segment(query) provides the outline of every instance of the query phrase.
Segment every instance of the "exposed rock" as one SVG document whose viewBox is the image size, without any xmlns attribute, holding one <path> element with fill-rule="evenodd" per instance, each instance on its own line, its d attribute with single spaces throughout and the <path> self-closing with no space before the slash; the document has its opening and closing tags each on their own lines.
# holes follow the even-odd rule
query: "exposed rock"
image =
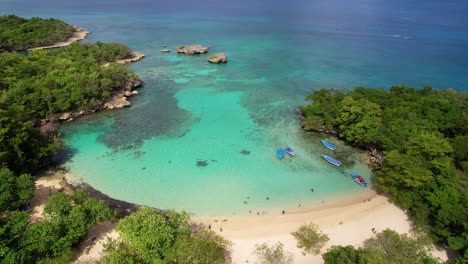
<svg viewBox="0 0 468 264">
<path fill-rule="evenodd" d="M 140 93 L 136 90 L 135 90 L 131 92 L 131 95 L 137 95 Z"/>
<path fill-rule="evenodd" d="M 188 55 L 206 53 L 209 48 L 210 47 L 204 47 L 201 45 L 190 45 L 188 46 L 179 46 L 177 49 L 177 53 L 184 53 Z"/>
<path fill-rule="evenodd" d="M 379 170 L 382 166 L 384 160 L 383 155 L 383 153 L 377 149 L 373 148 L 375 149 L 370 149 L 368 152 L 369 156 L 368 160 L 369 164 L 373 167 L 374 170 Z"/>
<path fill-rule="evenodd" d="M 167 47 L 167 45 L 163 45 L 163 47 Z"/>
<path fill-rule="evenodd" d="M 108 102 L 104 104 L 104 108 L 107 109 L 123 108 L 124 107 L 130 106 L 131 104 L 128 100 L 127 102 L 127 97 L 123 96 L 119 95 L 121 94 L 115 94 Z"/>
<path fill-rule="evenodd" d="M 58 119 L 61 120 L 67 120 L 71 117 L 71 113 L 70 112 L 66 112 L 61 114 L 60 115 Z"/>
<path fill-rule="evenodd" d="M 41 132 L 45 133 L 49 133 L 56 132 L 58 129 L 60 125 L 60 122 L 52 120 L 48 120 L 44 122 L 40 122 L 42 123 L 39 129 L 40 129 Z"/>
<path fill-rule="evenodd" d="M 170 50 L 168 49 L 162 49 L 161 52 L 170 52 Z"/>
<path fill-rule="evenodd" d="M 226 63 L 227 61 L 227 57 L 226 53 L 222 52 L 223 53 L 219 53 L 209 56 L 208 57 L 208 61 L 211 63 Z"/>
<path fill-rule="evenodd" d="M 132 95 L 132 92 L 130 91 L 126 91 L 125 90 L 124 95 L 127 97 Z"/>
</svg>

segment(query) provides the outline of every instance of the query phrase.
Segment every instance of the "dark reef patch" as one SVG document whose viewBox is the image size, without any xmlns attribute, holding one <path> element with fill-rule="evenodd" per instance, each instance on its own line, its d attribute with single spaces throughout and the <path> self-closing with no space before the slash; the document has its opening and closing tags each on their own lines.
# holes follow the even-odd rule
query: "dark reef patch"
<svg viewBox="0 0 468 264">
<path fill-rule="evenodd" d="M 208 165 L 207 160 L 199 160 L 201 161 L 197 161 L 196 165 L 199 167 L 204 167 Z"/>
<path fill-rule="evenodd" d="M 244 150 L 240 151 L 241 154 L 246 155 L 250 155 L 251 153 L 252 152 L 247 150 Z"/>
</svg>

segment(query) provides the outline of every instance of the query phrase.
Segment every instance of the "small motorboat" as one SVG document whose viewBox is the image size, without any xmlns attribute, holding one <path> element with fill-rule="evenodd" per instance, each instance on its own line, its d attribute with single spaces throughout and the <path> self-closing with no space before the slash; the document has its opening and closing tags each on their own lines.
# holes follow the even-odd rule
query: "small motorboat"
<svg viewBox="0 0 468 264">
<path fill-rule="evenodd" d="M 337 149 L 336 148 L 334 145 L 327 141 L 323 140 L 321 140 L 322 144 L 328 149 L 333 150 Z"/>
<path fill-rule="evenodd" d="M 292 148 L 288 147 L 285 147 L 284 150 L 285 152 L 292 156 L 295 156 L 295 152 Z"/>
<path fill-rule="evenodd" d="M 335 159 L 330 156 L 325 154 L 321 154 L 324 159 L 328 162 L 336 166 L 341 166 L 342 164 L 341 162 Z"/>
<path fill-rule="evenodd" d="M 281 148 L 280 147 L 277 151 L 277 156 L 280 160 L 281 159 L 285 156 L 285 151 Z"/>
<path fill-rule="evenodd" d="M 351 173 L 352 176 L 357 183 L 364 187 L 368 185 L 368 184 L 362 176 L 358 175 L 355 173 Z"/>
</svg>

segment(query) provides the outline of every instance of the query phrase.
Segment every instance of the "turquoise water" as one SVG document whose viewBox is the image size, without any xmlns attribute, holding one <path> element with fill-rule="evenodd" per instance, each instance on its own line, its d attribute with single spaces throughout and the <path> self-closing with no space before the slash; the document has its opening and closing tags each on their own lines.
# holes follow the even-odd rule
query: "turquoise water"
<svg viewBox="0 0 468 264">
<path fill-rule="evenodd" d="M 333 138 L 329 139 L 340 148 L 333 155 L 343 161 L 344 167 L 337 168 L 321 160 L 320 153 L 331 153 L 320 145 L 322 135 L 310 134 L 301 130 L 295 111 L 309 93 L 320 88 L 386 87 L 403 84 L 416 87 L 428 84 L 438 88 L 466 89 L 468 82 L 468 36 L 467 5 L 461 0 L 448 3 L 431 3 L 427 1 L 378 1 L 362 0 L 352 3 L 343 0 L 323 1 L 294 0 L 285 5 L 279 1 L 257 2 L 247 1 L 225 2 L 205 1 L 196 6 L 186 1 L 88 1 L 71 2 L 54 0 L 36 2 L 28 0 L 14 1 L 0 0 L 1 13 L 14 13 L 24 16 L 56 17 L 92 31 L 87 41 L 121 42 L 147 55 L 145 59 L 130 66 L 146 82 L 139 95 L 131 99 L 133 107 L 84 117 L 63 126 L 61 132 L 68 145 L 66 166 L 70 169 L 76 180 L 83 181 L 113 198 L 161 208 L 185 209 L 199 216 L 213 215 L 244 214 L 249 210 L 258 211 L 297 208 L 298 204 L 307 205 L 342 194 L 358 194 L 364 190 L 351 179 L 350 172 L 355 171 L 370 179 L 372 173 L 359 159 L 356 151 Z M 222 65 L 208 64 L 205 55 L 189 56 L 160 52 L 164 44 L 173 50 L 176 46 L 190 44 L 211 45 L 210 53 L 227 52 L 230 62 Z M 277 160 L 274 150 L 287 144 L 294 148 L 298 156 Z"/>
</svg>

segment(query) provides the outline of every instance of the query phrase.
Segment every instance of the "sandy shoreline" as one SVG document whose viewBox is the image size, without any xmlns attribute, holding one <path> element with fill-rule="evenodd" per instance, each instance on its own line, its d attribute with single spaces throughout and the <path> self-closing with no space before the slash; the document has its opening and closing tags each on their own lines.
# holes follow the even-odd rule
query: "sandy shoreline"
<svg viewBox="0 0 468 264">
<path fill-rule="evenodd" d="M 64 47 L 68 46 L 74 42 L 82 40 L 84 40 L 91 32 L 85 30 L 84 28 L 73 26 L 74 27 L 74 31 L 72 36 L 66 40 L 64 41 L 58 42 L 54 44 L 45 46 L 36 47 L 28 49 L 26 50 L 30 51 L 40 49 L 50 49 L 55 48 Z"/>
<path fill-rule="evenodd" d="M 411 233 L 411 223 L 404 211 L 388 201 L 387 197 L 379 195 L 372 189 L 351 199 L 349 195 L 308 206 L 295 209 L 288 209 L 283 216 L 280 211 L 266 215 L 258 215 L 253 211 L 252 215 L 242 216 L 196 217 L 193 220 L 204 224 L 233 243 L 232 250 L 232 259 L 235 264 L 254 263 L 255 259 L 252 253 L 255 244 L 266 242 L 272 244 L 279 241 L 283 243 L 286 251 L 292 252 L 294 259 L 294 263 L 323 263 L 322 256 L 303 256 L 300 250 L 296 246 L 296 242 L 290 233 L 297 230 L 302 224 L 312 222 L 318 225 L 330 238 L 322 253 L 332 245 L 348 245 L 361 246 L 364 241 L 374 235 L 370 229 L 374 228 L 379 232 L 387 228 L 392 229 L 400 233 Z M 67 181 L 73 176 L 65 170 L 45 171 L 36 182 L 37 197 L 42 203 L 33 200 L 33 215 L 37 222 L 42 219 L 39 214 L 47 199 L 44 194 L 45 190 L 60 191 L 82 188 L 93 196 L 104 200 L 113 208 L 127 214 L 138 209 L 138 206 L 111 198 L 86 185 L 72 186 Z M 77 251 L 77 259 L 75 263 L 95 263 L 100 259 L 100 255 L 108 237 L 117 238 L 118 234 L 115 230 L 116 223 L 105 222 L 94 226 L 90 229 L 87 237 Z M 447 261 L 447 252 L 434 250 L 431 254 Z"/>
<path fill-rule="evenodd" d="M 371 229 L 374 228 L 379 232 L 387 228 L 392 229 L 400 233 L 411 233 L 411 223 L 406 213 L 395 205 L 389 202 L 387 197 L 374 193 L 370 201 L 344 201 L 332 204 L 325 204 L 305 212 L 300 211 L 283 215 L 274 215 L 258 216 L 254 213 L 250 216 L 243 216 L 224 218 L 216 218 L 217 222 L 212 218 L 201 218 L 195 219 L 207 225 L 211 225 L 211 229 L 233 242 L 232 255 L 234 263 L 252 263 L 256 260 L 252 253 L 254 245 L 266 242 L 273 244 L 279 241 L 283 243 L 285 250 L 291 252 L 294 257 L 294 263 L 324 263 L 321 255 L 314 256 L 310 255 L 304 256 L 296 246 L 296 242 L 290 233 L 296 231 L 302 224 L 311 222 L 318 225 L 331 239 L 323 249 L 322 253 L 333 245 L 352 245 L 357 247 L 362 246 L 363 242 L 374 235 Z M 434 250 L 431 254 L 447 261 L 447 252 Z"/>
</svg>

